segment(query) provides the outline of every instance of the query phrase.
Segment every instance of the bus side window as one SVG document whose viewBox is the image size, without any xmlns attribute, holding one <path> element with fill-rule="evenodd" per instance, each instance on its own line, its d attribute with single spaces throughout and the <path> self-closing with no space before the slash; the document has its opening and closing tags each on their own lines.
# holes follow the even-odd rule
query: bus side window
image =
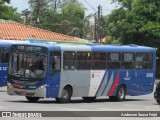
<svg viewBox="0 0 160 120">
<path fill-rule="evenodd" d="M 9 57 L 9 53 L 8 49 L 4 48 L 1 53 L 2 53 L 2 63 L 8 63 Z"/>
<path fill-rule="evenodd" d="M 135 62 L 135 69 L 148 69 L 149 67 L 149 65 L 148 62 L 149 64 L 148 60 L 149 56 L 148 58 L 148 53 L 136 53 Z"/>
<path fill-rule="evenodd" d="M 76 65 L 77 69 L 78 70 L 87 70 L 91 69 L 91 53 L 89 52 L 77 52 L 77 60 L 78 58 L 77 63 L 77 67 Z"/>
<path fill-rule="evenodd" d="M 108 53 L 107 67 L 107 69 L 120 69 L 121 61 L 121 54 L 119 53 Z"/>
<path fill-rule="evenodd" d="M 2 55 L 2 51 L 0 47 L 0 61 L 1 63 Z"/>
<path fill-rule="evenodd" d="M 106 53 L 94 52 L 92 54 L 92 69 L 97 70 L 105 70 L 106 68 Z"/>
<path fill-rule="evenodd" d="M 134 60 L 135 56 L 134 53 L 123 53 L 122 56 L 122 64 L 121 68 L 124 69 L 132 69 L 133 67 Z"/>
<path fill-rule="evenodd" d="M 72 51 L 65 51 L 63 54 L 63 69 L 66 70 L 75 70 L 75 63 L 76 57 L 76 53 Z"/>
<path fill-rule="evenodd" d="M 51 52 L 50 61 L 50 70 L 60 70 L 61 68 L 61 53 L 59 52 Z"/>
<path fill-rule="evenodd" d="M 149 69 L 152 69 L 153 67 L 153 55 L 154 54 L 150 53 L 148 55 L 148 65 Z"/>
</svg>

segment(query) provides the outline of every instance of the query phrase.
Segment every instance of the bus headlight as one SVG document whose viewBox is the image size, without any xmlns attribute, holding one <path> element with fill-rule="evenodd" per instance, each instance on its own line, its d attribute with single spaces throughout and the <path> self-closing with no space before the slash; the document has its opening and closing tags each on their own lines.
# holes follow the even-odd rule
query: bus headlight
<svg viewBox="0 0 160 120">
<path fill-rule="evenodd" d="M 47 84 L 41 86 L 37 89 L 42 89 L 46 88 Z"/>
<path fill-rule="evenodd" d="M 12 84 L 8 82 L 7 85 L 8 87 L 13 88 Z"/>
</svg>

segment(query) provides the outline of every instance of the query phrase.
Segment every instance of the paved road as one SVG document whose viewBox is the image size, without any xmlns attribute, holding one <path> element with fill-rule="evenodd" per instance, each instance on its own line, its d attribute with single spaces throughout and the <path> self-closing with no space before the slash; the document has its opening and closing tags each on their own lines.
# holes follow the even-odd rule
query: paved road
<svg viewBox="0 0 160 120">
<path fill-rule="evenodd" d="M 102 98 L 98 98 L 95 102 L 91 103 L 86 103 L 80 98 L 73 98 L 70 104 L 57 104 L 55 101 L 55 99 L 41 99 L 39 102 L 35 103 L 28 103 L 24 96 L 11 96 L 7 95 L 6 91 L 6 87 L 2 87 L 4 88 L 0 88 L 0 111 L 160 111 L 160 105 L 157 104 L 153 97 L 153 93 L 148 95 L 138 96 L 128 96 L 126 97 L 126 101 L 122 102 L 112 102 L 108 100 L 108 97 Z M 81 118 L 76 118 L 76 119 L 84 120 L 89 119 L 95 120 L 100 119 L 98 120 L 104 119 L 106 120 L 106 118 L 100 117 L 102 118 L 92 117 L 85 117 Z M 124 117 L 117 118 L 113 118 L 107 117 L 107 120 L 111 119 L 126 120 L 124 119 L 128 120 L 128 118 L 124 118 Z M 153 118 L 153 117 L 150 119 L 156 120 L 160 120 L 160 118 L 158 117 Z M 68 118 L 70 117 L 66 118 L 68 120 L 69 119 L 74 120 L 75 118 Z M 63 120 L 64 118 L 55 118 L 58 119 Z M 41 118 L 34 118 L 35 120 L 37 119 L 38 120 Z M 15 120 L 21 119 L 19 118 L 15 118 Z M 54 119 L 52 118 L 44 118 L 47 119 Z M 140 119 L 147 119 L 144 117 Z M 135 118 L 129 118 L 130 119 L 136 119 Z M 4 118 L 2 119 L 7 119 L 8 120 L 8 118 Z M 136 117 L 137 120 L 139 117 Z M 28 118 L 26 118 L 27 120 L 28 120 Z M 32 118 L 31 118 L 30 119 L 34 119 Z"/>
</svg>

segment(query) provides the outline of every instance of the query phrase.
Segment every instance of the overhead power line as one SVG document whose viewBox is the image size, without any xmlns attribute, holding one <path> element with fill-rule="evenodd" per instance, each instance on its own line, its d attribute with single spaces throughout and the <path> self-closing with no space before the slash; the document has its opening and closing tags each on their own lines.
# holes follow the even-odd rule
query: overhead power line
<svg viewBox="0 0 160 120">
<path fill-rule="evenodd" d="M 97 12 L 95 8 L 89 3 L 85 0 L 84 1 L 96 12 Z"/>
</svg>

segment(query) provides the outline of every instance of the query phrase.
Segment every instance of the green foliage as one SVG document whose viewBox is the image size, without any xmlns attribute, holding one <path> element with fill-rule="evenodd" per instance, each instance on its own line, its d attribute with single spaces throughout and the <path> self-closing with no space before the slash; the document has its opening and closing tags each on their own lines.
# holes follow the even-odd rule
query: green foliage
<svg viewBox="0 0 160 120">
<path fill-rule="evenodd" d="M 113 37 L 112 36 L 108 36 L 107 35 L 106 40 L 104 44 L 121 44 L 121 42 Z"/>
<path fill-rule="evenodd" d="M 105 17 L 106 22 L 105 31 L 114 38 L 118 40 L 124 44 L 135 44 L 149 46 L 153 47 L 160 48 L 160 2 L 159 0 L 113 0 L 113 2 L 119 2 L 122 6 L 119 8 L 115 10 L 113 10 L 111 14 Z M 160 57 L 159 50 L 157 55 L 159 55 Z M 130 6 L 127 6 L 127 4 L 129 5 L 130 3 Z"/>
<path fill-rule="evenodd" d="M 0 0 L 0 4 L 4 4 L 6 1 L 6 3 L 10 3 L 10 0 Z"/>
<path fill-rule="evenodd" d="M 0 4 L 0 19 L 11 20 L 21 22 L 22 18 L 21 20 L 21 15 L 15 11 L 17 11 L 17 8 L 14 8 L 10 6 L 8 6 L 4 4 Z"/>
<path fill-rule="evenodd" d="M 55 0 L 55 2 L 52 1 L 48 3 L 44 2 L 46 0 L 42 0 L 38 3 L 34 0 L 30 0 L 29 2 L 31 10 L 30 11 L 31 14 L 25 17 L 29 17 L 29 16 L 31 17 L 27 19 L 29 20 L 27 23 L 44 29 L 49 30 L 60 33 L 65 34 L 71 35 L 77 37 L 82 37 L 83 35 L 84 19 L 84 8 L 81 3 L 80 3 L 76 0 L 64 0 L 63 2 L 60 0 Z M 38 17 L 39 21 L 40 22 L 36 22 Z M 26 13 L 26 11 L 23 12 Z M 24 13 L 23 15 L 25 15 Z"/>
</svg>

